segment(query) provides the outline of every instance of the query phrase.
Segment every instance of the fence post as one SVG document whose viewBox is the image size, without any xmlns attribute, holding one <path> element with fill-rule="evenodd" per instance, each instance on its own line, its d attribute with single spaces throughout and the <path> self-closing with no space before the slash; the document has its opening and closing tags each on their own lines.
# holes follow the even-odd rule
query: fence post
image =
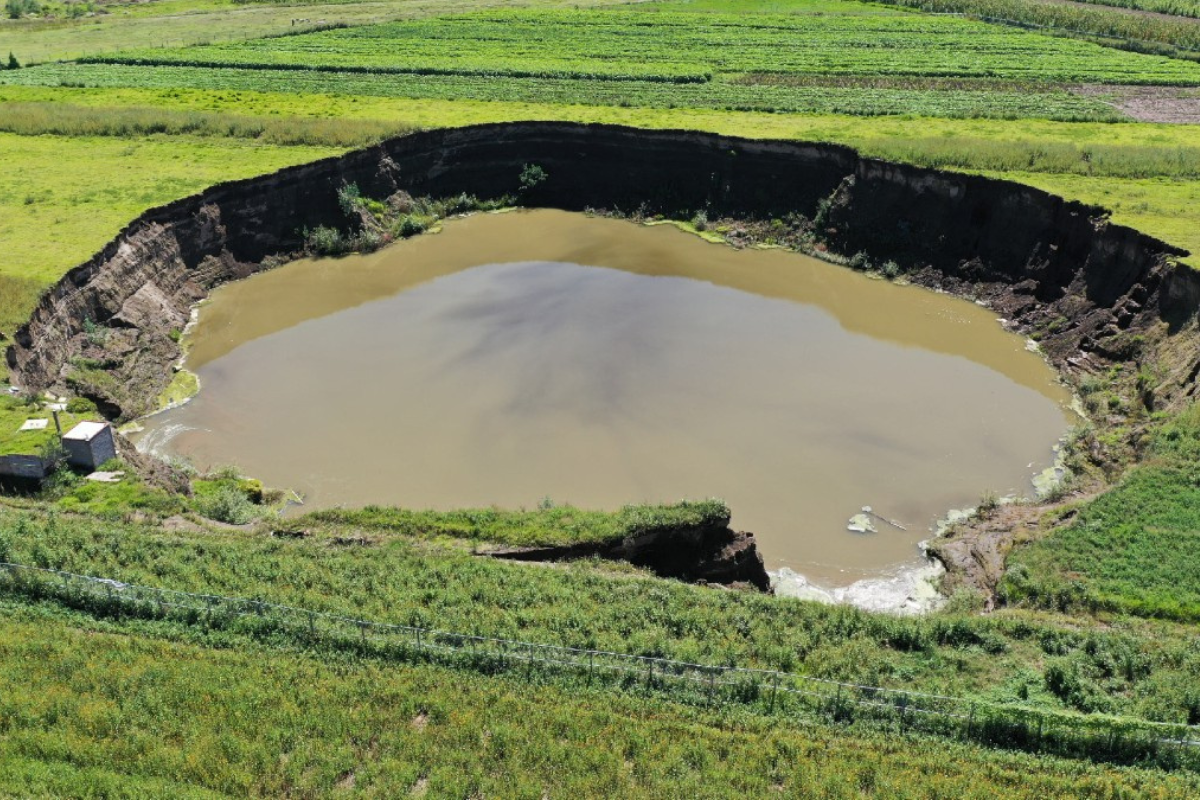
<svg viewBox="0 0 1200 800">
<path fill-rule="evenodd" d="M 967 726 L 967 740 L 971 739 L 973 735 L 973 723 L 976 707 L 973 701 L 970 706 L 970 709 Z"/>
<path fill-rule="evenodd" d="M 906 713 L 908 701 L 908 694 L 901 694 L 899 725 L 899 730 L 902 735 L 905 731 L 906 721 Z"/>
<path fill-rule="evenodd" d="M 841 683 L 838 683 L 837 693 L 833 710 L 832 717 L 834 721 L 837 721 L 841 714 L 842 697 L 843 687 Z"/>
<path fill-rule="evenodd" d="M 646 687 L 647 695 L 651 689 L 653 680 L 653 669 L 654 663 L 652 659 L 647 660 L 648 669 Z"/>
<path fill-rule="evenodd" d="M 770 699 L 770 713 L 774 713 L 775 707 L 779 676 L 779 672 L 772 672 L 772 683 Z"/>
<path fill-rule="evenodd" d="M 590 686 L 592 683 L 594 675 L 594 651 L 588 650 L 588 685 Z"/>
<path fill-rule="evenodd" d="M 423 649 L 421 634 L 422 630 L 420 627 L 416 627 L 416 634 L 417 650 L 420 651 Z"/>
<path fill-rule="evenodd" d="M 712 705 L 715 701 L 715 682 L 716 668 L 709 668 L 709 704 Z"/>
</svg>

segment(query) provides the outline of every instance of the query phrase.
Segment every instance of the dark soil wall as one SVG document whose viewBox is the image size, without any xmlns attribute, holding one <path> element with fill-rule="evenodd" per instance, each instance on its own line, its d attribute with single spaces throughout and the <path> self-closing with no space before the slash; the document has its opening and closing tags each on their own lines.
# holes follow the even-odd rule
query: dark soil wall
<svg viewBox="0 0 1200 800">
<path fill-rule="evenodd" d="M 526 163 L 541 165 L 548 180 L 522 195 L 527 204 L 581 210 L 588 207 L 684 214 L 707 208 L 710 217 L 773 218 L 796 212 L 815 218 L 821 201 L 832 199 L 822 217 L 822 234 L 833 252 L 868 251 L 874 259 L 891 258 L 919 282 L 990 300 L 1018 328 L 1031 332 L 1051 317 L 1067 319 L 1042 342 L 1054 362 L 1067 371 L 1123 356 L 1128 332 L 1165 324 L 1173 332 L 1193 323 L 1200 287 L 1196 272 L 1169 263 L 1180 251 L 1131 229 L 1106 223 L 1105 212 L 1016 184 L 865 159 L 843 146 L 748 140 L 697 133 L 558 123 L 515 123 L 416 133 L 372 148 L 250 180 L 227 184 L 143 214 L 93 259 L 71 271 L 41 302 L 27 325 L 18 331 L 7 354 L 14 384 L 35 389 L 64 384 L 97 400 L 111 416 L 143 414 L 169 378 L 168 366 L 180 352 L 169 333 L 185 323 L 189 307 L 216 284 L 257 271 L 266 256 L 291 256 L 301 247 L 303 228 L 350 225 L 337 203 L 336 189 L 355 181 L 366 196 L 384 197 L 401 188 L 413 195 L 447 196 L 467 192 L 483 198 L 520 193 L 519 174 Z M 1168 381 L 1176 390 L 1189 383 L 1187 371 L 1200 364 L 1200 352 L 1188 353 Z M 115 365 L 104 374 L 79 369 L 80 355 Z M 109 329 L 101 341 L 83 331 L 87 318 Z"/>
</svg>

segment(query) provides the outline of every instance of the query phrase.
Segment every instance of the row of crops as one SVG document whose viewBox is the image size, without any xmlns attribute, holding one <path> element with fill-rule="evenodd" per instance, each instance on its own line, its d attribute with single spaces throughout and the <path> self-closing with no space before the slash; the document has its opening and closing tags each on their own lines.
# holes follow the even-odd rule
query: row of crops
<svg viewBox="0 0 1200 800">
<path fill-rule="evenodd" d="M 93 59 L 105 63 L 214 67 L 361 70 L 415 74 L 479 75 L 500 77 L 629 80 L 676 83 L 705 82 L 715 74 L 762 72 L 808 75 L 958 76 L 1066 83 L 1103 83 L 1177 85 L 1200 84 L 1200 64 L 1158 56 L 1129 53 L 1078 40 L 1060 38 L 955 17 L 914 14 L 746 15 L 633 12 L 604 10 L 494 12 L 407 21 L 239 42 L 163 50 L 128 51 Z"/>
<path fill-rule="evenodd" d="M 1200 85 L 1200 63 L 1126 51 L 952 16 L 936 16 L 851 3 L 818 13 L 686 13 L 669 3 L 622 9 L 489 11 L 190 47 L 130 50 L 77 62 L 0 72 L 0 84 L 134 88 L 180 88 L 660 108 L 720 109 L 771 112 L 1108 121 L 1126 118 L 1094 94 L 1084 97 L 1069 90 L 1075 84 Z"/>
<path fill-rule="evenodd" d="M 841 86 L 789 86 L 715 80 L 706 84 L 674 84 L 646 81 L 597 81 L 558 79 L 497 79 L 486 76 L 429 76 L 300 70 L 213 69 L 200 67 L 161 67 L 97 64 L 53 64 L 22 70 L 0 72 L 0 85 L 226 90 L 452 100 L 472 100 L 658 108 L 685 108 L 797 113 L 834 113 L 867 116 L 907 114 L 956 118 L 1042 118 L 1072 121 L 1115 121 L 1124 117 L 1107 103 L 1058 89 L 990 91 L 983 87 L 963 90 L 890 88 L 885 85 Z"/>
</svg>

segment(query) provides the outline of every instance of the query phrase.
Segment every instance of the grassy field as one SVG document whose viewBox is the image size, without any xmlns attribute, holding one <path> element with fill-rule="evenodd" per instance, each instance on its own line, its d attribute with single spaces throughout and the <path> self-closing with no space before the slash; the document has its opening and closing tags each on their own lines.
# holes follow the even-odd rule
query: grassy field
<svg viewBox="0 0 1200 800">
<path fill-rule="evenodd" d="M 1011 602 L 1070 611 L 1108 611 L 1200 622 L 1200 565 L 1194 557 L 1200 542 L 1200 407 L 1194 406 L 1158 432 L 1150 461 L 1132 472 L 1121 485 L 1082 508 L 1052 534 L 1016 551 L 1003 589 Z"/>
<path fill-rule="evenodd" d="M 637 797 L 738 797 L 767 795 L 841 797 L 1046 797 L 1109 796 L 1178 797 L 1200 790 L 1193 777 L 1002 753 L 914 737 L 849 735 L 833 730 L 679 708 L 658 702 L 548 686 L 528 686 L 431 667 L 396 667 L 365 660 L 330 661 L 264 648 L 189 641 L 186 633 L 161 625 L 100 623 L 48 608 L 0 606 L 0 674 L 10 690 L 0 700 L 5 724 L 0 739 L 3 791 L 16 796 L 131 795 L 184 797 L 313 795 L 358 792 L 374 796 Z"/>
<path fill-rule="evenodd" d="M 0 455 L 17 454 L 40 454 L 48 444 L 58 438 L 50 410 L 39 404 L 30 404 L 23 399 L 7 396 L 0 396 Z M 76 413 L 65 411 L 60 412 L 59 419 L 63 432 L 69 431 L 76 424 L 82 421 L 100 419 L 93 409 L 91 412 Z M 19 431 L 20 427 L 29 419 L 46 419 L 48 423 L 45 429 L 39 430 Z"/>
<path fill-rule="evenodd" d="M 1107 630 L 1082 631 L 1071 621 L 1023 611 L 981 618 L 957 611 L 925 619 L 902 619 L 747 592 L 723 592 L 650 577 L 630 567 L 586 560 L 561 568 L 512 563 L 471 555 L 480 539 L 504 528 L 483 512 L 478 523 L 466 512 L 401 527 L 360 527 L 331 516 L 288 521 L 288 528 L 308 531 L 307 538 L 274 537 L 270 527 L 248 531 L 123 522 L 119 511 L 101 519 L 36 508 L 0 512 L 0 559 L 172 589 L 245 597 L 386 622 L 703 663 L 780 669 L 817 677 L 1062 710 L 1113 713 L 1181 723 L 1200 715 L 1200 697 L 1190 677 L 1200 664 L 1187 629 L 1164 621 L 1111 623 Z M 543 519 L 528 526 L 562 530 L 555 512 L 539 512 Z M 1050 677 L 1069 666 L 1076 681 L 1058 684 Z"/>
</svg>

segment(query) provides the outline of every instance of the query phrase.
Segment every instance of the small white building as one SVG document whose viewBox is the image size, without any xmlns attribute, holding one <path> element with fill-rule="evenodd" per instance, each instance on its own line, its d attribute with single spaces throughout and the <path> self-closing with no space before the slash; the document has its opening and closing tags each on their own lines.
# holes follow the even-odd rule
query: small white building
<svg viewBox="0 0 1200 800">
<path fill-rule="evenodd" d="M 112 426 L 106 422 L 85 421 L 78 424 L 62 437 L 62 444 L 67 456 L 67 461 L 71 466 L 94 471 L 102 464 L 116 457 L 117 453 Z"/>
</svg>

